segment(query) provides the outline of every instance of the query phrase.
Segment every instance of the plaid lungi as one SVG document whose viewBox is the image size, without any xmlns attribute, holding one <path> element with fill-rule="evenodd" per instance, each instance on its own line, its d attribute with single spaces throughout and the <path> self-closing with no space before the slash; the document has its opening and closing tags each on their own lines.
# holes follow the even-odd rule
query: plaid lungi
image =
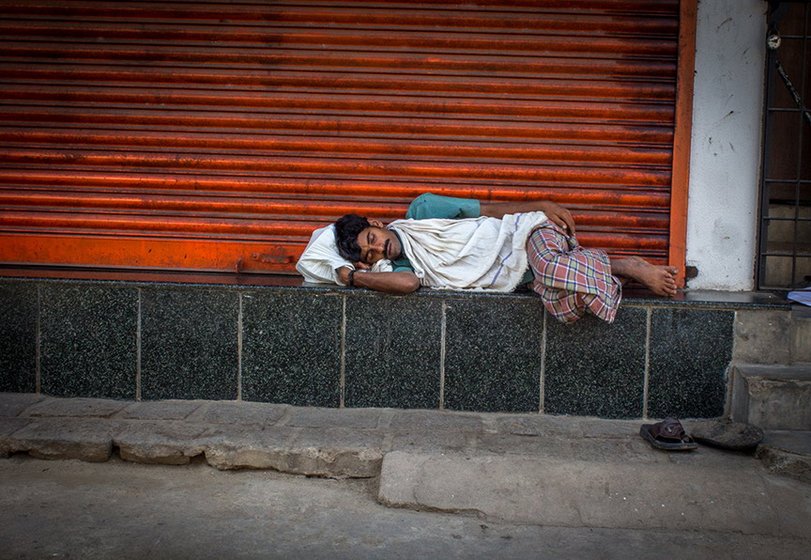
<svg viewBox="0 0 811 560">
<path fill-rule="evenodd" d="M 602 250 L 582 248 L 574 237 L 567 236 L 557 225 L 548 223 L 533 231 L 527 242 L 528 261 L 535 277 L 532 287 L 540 296 L 547 311 L 560 321 L 566 323 L 574 322 L 588 312 L 610 323 L 614 320 L 621 298 L 621 282 L 612 275 L 608 255 Z"/>
</svg>

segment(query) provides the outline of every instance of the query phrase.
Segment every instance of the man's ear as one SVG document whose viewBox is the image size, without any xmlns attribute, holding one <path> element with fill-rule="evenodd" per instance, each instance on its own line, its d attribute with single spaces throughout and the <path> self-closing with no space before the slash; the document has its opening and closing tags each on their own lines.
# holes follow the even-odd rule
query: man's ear
<svg viewBox="0 0 811 560">
<path fill-rule="evenodd" d="M 374 227 L 383 228 L 384 226 L 382 222 L 376 219 L 371 219 L 373 220 L 369 220 L 370 225 L 371 225 Z"/>
</svg>

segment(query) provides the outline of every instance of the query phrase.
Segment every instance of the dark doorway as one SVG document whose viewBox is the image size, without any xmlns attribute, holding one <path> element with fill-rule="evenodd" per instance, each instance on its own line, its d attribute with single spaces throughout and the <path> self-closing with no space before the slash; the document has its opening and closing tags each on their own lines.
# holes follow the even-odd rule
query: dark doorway
<svg viewBox="0 0 811 560">
<path fill-rule="evenodd" d="M 760 289 L 784 290 L 808 286 L 811 282 L 811 116 L 808 105 L 811 92 L 811 3 L 804 1 L 783 1 L 770 3 L 769 20 L 769 44 L 767 66 L 767 81 L 763 180 L 761 190 L 760 251 L 758 262 L 758 284 Z"/>
</svg>

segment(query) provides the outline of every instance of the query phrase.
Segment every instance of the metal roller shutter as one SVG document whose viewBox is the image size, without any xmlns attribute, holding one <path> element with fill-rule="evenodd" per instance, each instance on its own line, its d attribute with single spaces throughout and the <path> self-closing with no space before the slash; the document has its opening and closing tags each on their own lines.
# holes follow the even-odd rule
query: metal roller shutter
<svg viewBox="0 0 811 560">
<path fill-rule="evenodd" d="M 0 1 L 0 142 L 0 261 L 7 266 L 53 265 L 124 270 L 290 272 L 311 231 L 351 211 L 386 220 L 402 216 L 410 199 L 423 191 L 491 200 L 553 199 L 574 209 L 582 244 L 607 248 L 613 254 L 640 254 L 660 262 L 668 261 L 679 35 L 678 0 L 602 0 L 469 2 L 251 2 L 216 1 L 110 2 Z"/>
</svg>

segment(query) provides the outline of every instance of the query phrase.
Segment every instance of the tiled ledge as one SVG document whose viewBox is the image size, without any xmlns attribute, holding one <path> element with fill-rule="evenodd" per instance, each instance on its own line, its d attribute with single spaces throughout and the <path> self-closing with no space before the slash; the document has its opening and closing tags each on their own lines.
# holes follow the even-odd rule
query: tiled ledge
<svg viewBox="0 0 811 560">
<path fill-rule="evenodd" d="M 27 275 L 13 276 L 14 269 L 1 269 L 0 283 L 38 283 L 100 285 L 130 287 L 143 287 L 158 286 L 183 288 L 190 287 L 245 291 L 252 290 L 303 291 L 367 294 L 372 292 L 347 289 L 332 285 L 305 283 L 298 276 L 278 275 L 248 275 L 190 274 L 184 282 L 162 282 L 157 274 L 139 274 L 140 280 L 121 281 L 109 272 L 110 279 L 80 279 L 48 278 L 42 276 L 42 271 L 26 270 Z M 661 298 L 643 290 L 624 289 L 623 296 L 626 303 L 662 306 L 743 309 L 789 309 L 792 303 L 774 294 L 766 292 L 735 292 L 704 290 L 688 290 L 681 292 L 674 298 Z M 495 294 L 478 292 L 422 289 L 408 297 L 443 297 L 449 294 L 459 297 L 488 298 L 513 298 L 520 297 L 535 298 L 534 293 L 527 289 L 520 288 L 516 292 L 508 294 Z M 97 277 L 103 273 L 94 272 Z"/>
<path fill-rule="evenodd" d="M 540 412 L 617 418 L 718 416 L 724 412 L 727 368 L 732 358 L 734 322 L 737 312 L 788 310 L 787 304 L 773 296 L 692 292 L 675 300 L 627 296 L 613 326 L 588 317 L 568 327 L 549 318 L 532 292 L 494 295 L 425 290 L 406 297 L 320 286 L 238 286 L 9 278 L 0 280 L 0 391 L 39 392 L 56 396 L 80 396 L 125 399 L 233 399 L 286 403 L 301 406 L 431 408 L 483 411 Z"/>
</svg>

